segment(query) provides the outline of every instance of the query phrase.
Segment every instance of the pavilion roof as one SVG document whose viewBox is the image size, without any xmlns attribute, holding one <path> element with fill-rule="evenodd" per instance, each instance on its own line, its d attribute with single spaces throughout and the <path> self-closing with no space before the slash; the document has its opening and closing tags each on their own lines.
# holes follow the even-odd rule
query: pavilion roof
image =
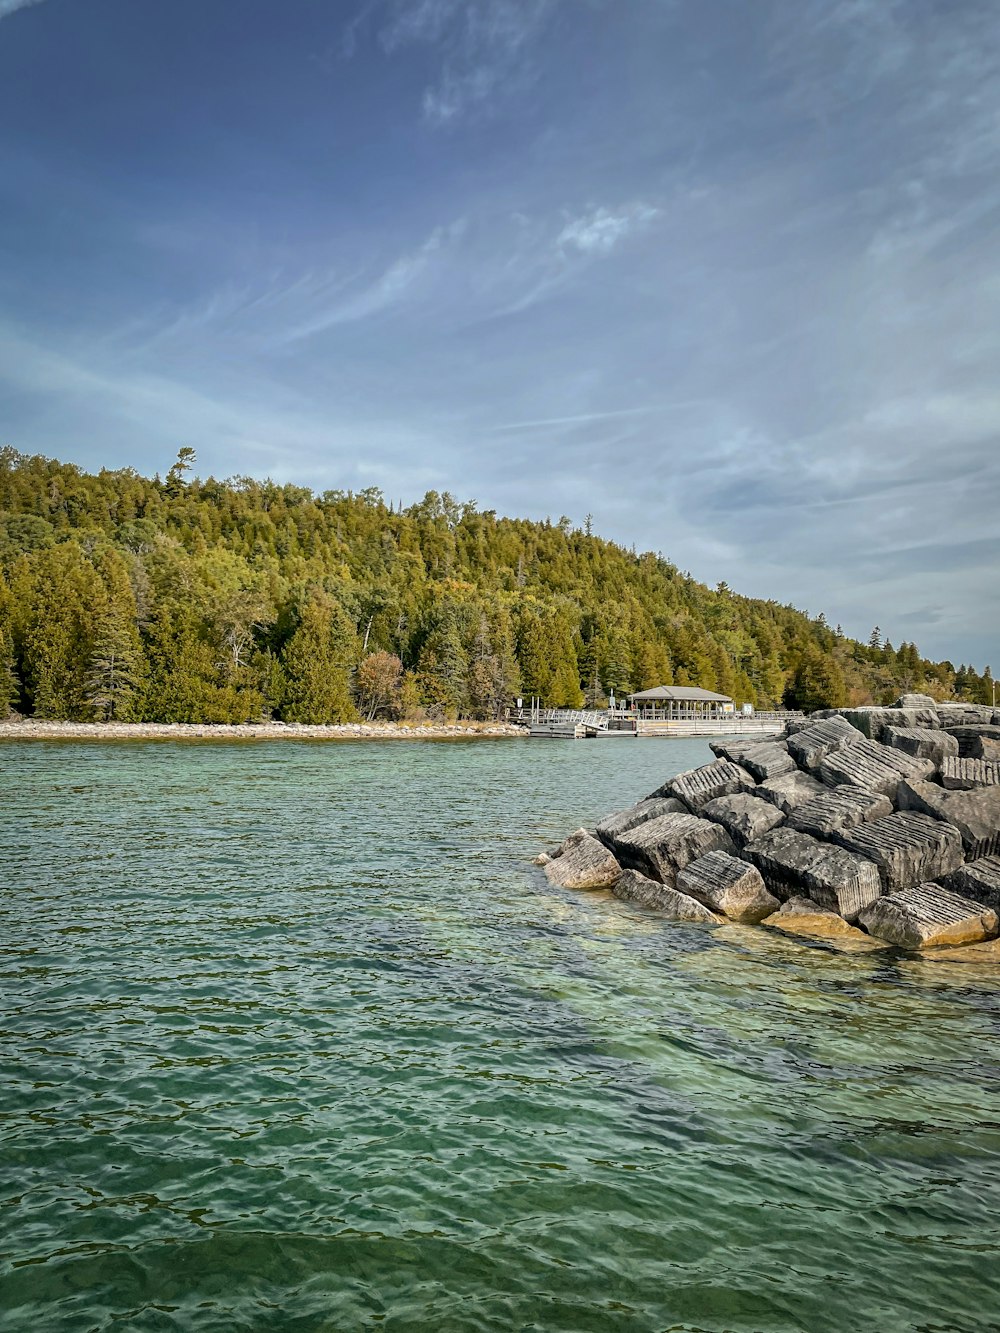
<svg viewBox="0 0 1000 1333">
<path fill-rule="evenodd" d="M 677 686 L 657 686 L 628 696 L 634 702 L 689 702 L 732 703 L 733 701 L 729 696 L 694 687 Z"/>
</svg>

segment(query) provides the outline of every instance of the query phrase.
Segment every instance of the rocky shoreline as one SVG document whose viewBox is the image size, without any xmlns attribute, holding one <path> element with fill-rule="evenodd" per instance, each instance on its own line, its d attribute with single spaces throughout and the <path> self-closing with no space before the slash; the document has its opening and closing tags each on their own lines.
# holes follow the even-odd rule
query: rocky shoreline
<svg viewBox="0 0 1000 1333">
<path fill-rule="evenodd" d="M 1000 711 L 977 705 L 938 703 L 924 695 L 904 695 L 891 707 L 826 710 L 788 724 L 781 736 L 712 741 L 716 761 L 672 778 L 636 805 L 609 815 L 592 830 L 578 829 L 559 848 L 535 858 L 552 884 L 567 889 L 604 889 L 674 920 L 713 926 L 727 922 L 758 925 L 855 948 L 897 948 L 948 961 L 1000 963 Z"/>
<path fill-rule="evenodd" d="M 208 739 L 232 741 L 303 740 L 349 741 L 358 740 L 429 740 L 510 738 L 527 736 L 526 728 L 505 723 L 456 722 L 452 724 L 387 722 L 317 725 L 272 722 L 235 725 L 228 724 L 85 723 L 20 719 L 0 723 L 0 740 L 169 740 Z"/>
</svg>

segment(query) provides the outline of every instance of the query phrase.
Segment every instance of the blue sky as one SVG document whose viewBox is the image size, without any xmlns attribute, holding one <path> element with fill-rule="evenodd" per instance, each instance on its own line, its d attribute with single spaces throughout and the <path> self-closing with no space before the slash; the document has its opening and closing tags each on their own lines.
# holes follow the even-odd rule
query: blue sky
<svg viewBox="0 0 1000 1333">
<path fill-rule="evenodd" d="M 699 578 L 806 608 L 864 638 L 872 627 L 954 661 L 1000 664 L 1000 33 L 994 0 L 400 0 L 0 0 L 0 434 L 4 443 L 83 464 L 164 472 L 181 445 L 195 446 L 201 475 L 266 474 L 323 489 L 375 486 L 409 503 L 433 487 L 511 515 L 592 517 L 601 535 L 663 553 Z"/>
</svg>

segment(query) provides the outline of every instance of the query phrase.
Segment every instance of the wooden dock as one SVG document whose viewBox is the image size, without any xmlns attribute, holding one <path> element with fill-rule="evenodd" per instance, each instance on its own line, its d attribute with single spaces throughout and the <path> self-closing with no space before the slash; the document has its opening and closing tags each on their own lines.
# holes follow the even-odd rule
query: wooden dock
<svg viewBox="0 0 1000 1333">
<path fill-rule="evenodd" d="M 537 706 L 512 720 L 526 722 L 531 738 L 586 739 L 715 736 L 737 735 L 762 736 L 778 734 L 790 719 L 802 716 L 791 712 L 760 713 L 750 716 L 736 713 L 711 717 L 701 713 L 683 717 L 651 718 L 624 711 L 544 709 Z"/>
</svg>

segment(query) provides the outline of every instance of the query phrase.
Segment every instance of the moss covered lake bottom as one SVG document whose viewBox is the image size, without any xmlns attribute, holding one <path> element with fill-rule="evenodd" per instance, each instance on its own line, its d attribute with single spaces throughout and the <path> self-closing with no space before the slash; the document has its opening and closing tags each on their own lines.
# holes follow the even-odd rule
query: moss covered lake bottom
<svg viewBox="0 0 1000 1333">
<path fill-rule="evenodd" d="M 37 1333 L 122 1329 L 281 1333 L 353 1330 L 831 1330 L 984 1330 L 1000 1328 L 1000 987 L 988 973 L 887 953 L 846 954 L 754 929 L 677 926 L 606 896 L 553 891 L 526 859 L 576 826 L 644 795 L 669 775 L 711 758 L 705 741 L 546 743 L 488 741 L 420 744 L 2 744 L 3 773 L 0 1256 L 0 1327 Z"/>
</svg>

